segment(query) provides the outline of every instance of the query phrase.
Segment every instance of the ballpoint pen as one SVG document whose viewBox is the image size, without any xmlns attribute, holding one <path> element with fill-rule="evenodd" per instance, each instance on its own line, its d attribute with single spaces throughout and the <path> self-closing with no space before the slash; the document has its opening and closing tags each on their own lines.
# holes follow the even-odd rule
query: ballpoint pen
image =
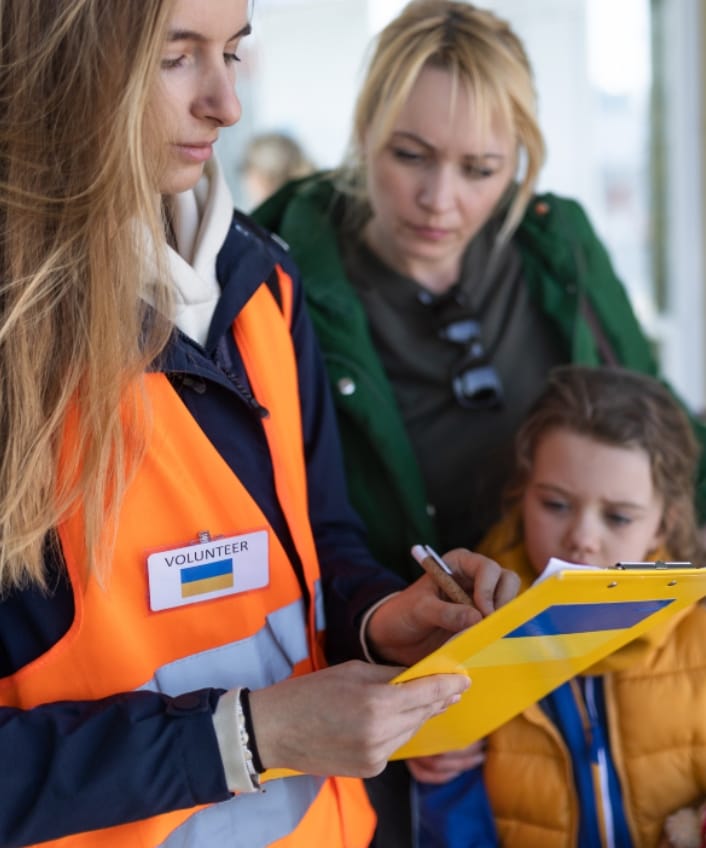
<svg viewBox="0 0 706 848">
<path fill-rule="evenodd" d="M 428 545 L 418 544 L 413 547 L 411 551 L 412 556 L 431 577 L 437 585 L 450 600 L 460 604 L 473 605 L 473 601 L 456 580 L 450 566 Z"/>
</svg>

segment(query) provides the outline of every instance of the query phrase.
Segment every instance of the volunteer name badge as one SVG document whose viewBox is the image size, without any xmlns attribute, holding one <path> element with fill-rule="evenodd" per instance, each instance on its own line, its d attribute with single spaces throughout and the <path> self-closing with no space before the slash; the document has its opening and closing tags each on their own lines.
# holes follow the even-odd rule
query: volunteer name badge
<svg viewBox="0 0 706 848">
<path fill-rule="evenodd" d="M 203 541 L 175 549 L 153 553 L 147 557 L 150 601 L 151 611 L 159 611 L 266 587 L 269 581 L 268 536 L 266 529 L 235 536 Z"/>
</svg>

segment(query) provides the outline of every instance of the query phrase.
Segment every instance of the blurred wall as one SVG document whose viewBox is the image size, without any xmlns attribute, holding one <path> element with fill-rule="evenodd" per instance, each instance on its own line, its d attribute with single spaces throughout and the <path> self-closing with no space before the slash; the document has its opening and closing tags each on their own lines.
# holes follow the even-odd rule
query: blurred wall
<svg viewBox="0 0 706 848">
<path fill-rule="evenodd" d="M 358 86 L 365 48 L 370 35 L 366 1 L 362 0 L 281 0 L 266 2 L 256 0 L 252 36 L 243 44 L 243 63 L 239 70 L 238 90 L 243 100 L 244 118 L 239 124 L 223 133 L 218 152 L 226 165 L 228 178 L 237 200 L 244 200 L 237 176 L 238 154 L 248 136 L 262 130 L 279 130 L 292 134 L 320 167 L 330 167 L 338 163 L 346 146 L 352 105 Z"/>
</svg>

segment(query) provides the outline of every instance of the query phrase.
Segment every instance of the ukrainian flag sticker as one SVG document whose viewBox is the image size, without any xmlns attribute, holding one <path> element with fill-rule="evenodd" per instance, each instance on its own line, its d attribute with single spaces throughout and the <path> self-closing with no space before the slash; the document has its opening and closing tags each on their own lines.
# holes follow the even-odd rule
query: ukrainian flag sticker
<svg viewBox="0 0 706 848">
<path fill-rule="evenodd" d="M 147 559 L 151 610 L 158 611 L 265 587 L 269 582 L 268 537 L 266 529 L 236 536 L 215 539 L 184 546 L 176 549 L 151 554 Z"/>
<path fill-rule="evenodd" d="M 223 560 L 202 565 L 196 565 L 183 568 L 180 572 L 181 594 L 183 598 L 187 598 L 205 594 L 224 589 L 232 588 L 234 584 L 233 573 L 233 558 Z"/>
</svg>

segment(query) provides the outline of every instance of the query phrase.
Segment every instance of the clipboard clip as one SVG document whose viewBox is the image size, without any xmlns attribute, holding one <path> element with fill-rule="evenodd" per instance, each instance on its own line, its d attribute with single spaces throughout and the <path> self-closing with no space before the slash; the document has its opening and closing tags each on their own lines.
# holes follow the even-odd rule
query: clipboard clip
<svg viewBox="0 0 706 848">
<path fill-rule="evenodd" d="M 620 562 L 615 564 L 614 568 L 621 570 L 646 569 L 663 570 L 687 568 L 692 568 L 696 569 L 702 567 L 687 561 L 682 562 L 678 561 L 666 561 L 656 560 L 658 561 L 638 562 Z"/>
</svg>

